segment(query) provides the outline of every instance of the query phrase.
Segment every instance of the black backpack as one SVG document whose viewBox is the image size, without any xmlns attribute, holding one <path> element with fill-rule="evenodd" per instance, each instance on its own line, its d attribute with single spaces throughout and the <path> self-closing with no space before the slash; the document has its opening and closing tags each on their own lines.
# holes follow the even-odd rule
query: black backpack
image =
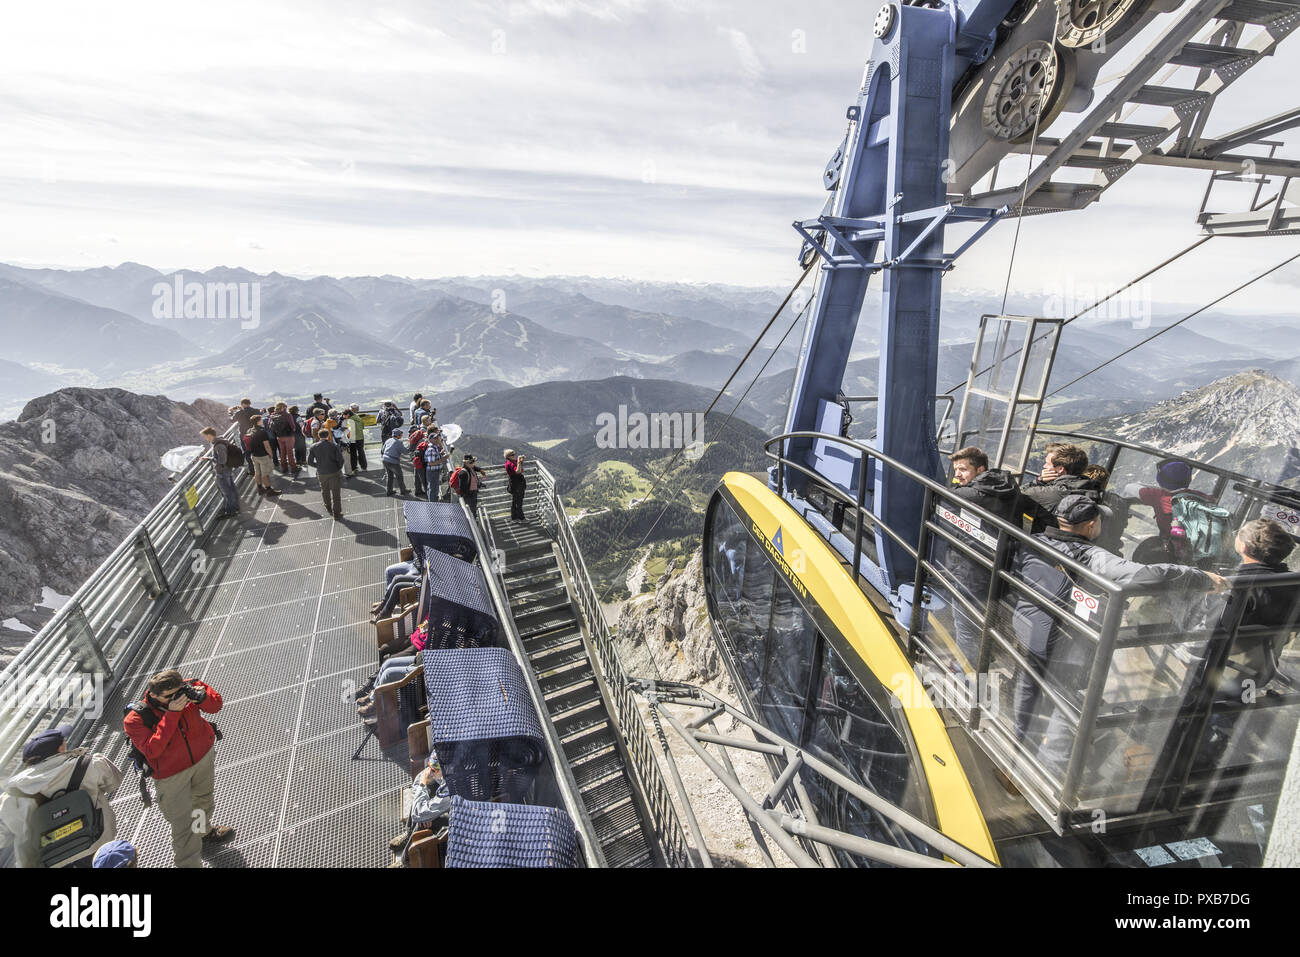
<svg viewBox="0 0 1300 957">
<path fill-rule="evenodd" d="M 153 776 L 153 770 L 146 757 L 128 737 L 129 750 L 127 758 L 130 763 L 139 773 L 139 787 L 143 803 L 147 807 L 152 803 L 147 784 L 147 779 Z M 151 707 L 141 699 L 124 708 L 124 718 L 132 712 L 137 714 L 146 728 L 152 731 L 160 719 Z M 223 737 L 222 733 L 215 723 L 210 722 L 216 741 L 221 741 Z"/>
<path fill-rule="evenodd" d="M 240 467 L 244 465 L 244 454 L 243 449 L 236 445 L 219 438 L 218 440 L 226 449 L 227 454 L 226 467 L 231 469 Z"/>
<path fill-rule="evenodd" d="M 37 806 L 31 817 L 31 825 L 37 845 L 39 866 L 53 867 L 86 850 L 97 842 L 104 832 L 103 811 L 96 806 L 89 793 L 80 787 L 93 756 L 88 751 L 78 759 L 74 772 L 66 787 L 52 796 L 15 793 L 34 800 Z"/>
</svg>

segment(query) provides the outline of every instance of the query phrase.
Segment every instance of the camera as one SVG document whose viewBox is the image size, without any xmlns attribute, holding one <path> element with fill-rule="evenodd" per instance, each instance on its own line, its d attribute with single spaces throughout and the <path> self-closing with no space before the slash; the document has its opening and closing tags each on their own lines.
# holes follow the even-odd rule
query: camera
<svg viewBox="0 0 1300 957">
<path fill-rule="evenodd" d="M 192 684 L 186 683 L 181 688 L 182 693 L 192 701 L 197 703 L 203 701 L 206 697 L 206 690 L 201 688 L 196 687 Z"/>
</svg>

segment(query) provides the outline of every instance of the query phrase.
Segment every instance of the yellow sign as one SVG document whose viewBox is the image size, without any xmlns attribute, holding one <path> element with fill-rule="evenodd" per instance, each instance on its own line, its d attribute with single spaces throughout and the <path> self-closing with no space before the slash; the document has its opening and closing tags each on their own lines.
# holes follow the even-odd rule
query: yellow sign
<svg viewBox="0 0 1300 957">
<path fill-rule="evenodd" d="M 185 499 L 190 509 L 193 510 L 197 507 L 198 499 L 198 495 L 196 487 L 192 485 L 185 490 Z"/>
<path fill-rule="evenodd" d="M 70 823 L 47 833 L 41 837 L 41 846 L 44 847 L 57 842 L 70 835 L 82 829 L 84 825 L 84 821 L 79 818 Z"/>
<path fill-rule="evenodd" d="M 372 413 L 362 413 L 361 416 L 363 426 L 370 427 L 378 424 L 378 419 L 376 415 Z"/>
</svg>

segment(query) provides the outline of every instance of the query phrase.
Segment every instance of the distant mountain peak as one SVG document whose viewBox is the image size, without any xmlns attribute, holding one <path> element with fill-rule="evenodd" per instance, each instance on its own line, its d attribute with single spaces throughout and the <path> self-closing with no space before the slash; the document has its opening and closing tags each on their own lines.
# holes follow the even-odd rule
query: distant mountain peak
<svg viewBox="0 0 1300 957">
<path fill-rule="evenodd" d="M 1300 389 L 1264 369 L 1250 369 L 1215 381 L 1166 400 L 1142 412 L 1099 421 L 1085 427 L 1083 431 L 1095 434 L 1109 435 L 1223 467 L 1272 482 L 1293 482 L 1297 477 L 1296 458 L 1300 443 Z"/>
</svg>

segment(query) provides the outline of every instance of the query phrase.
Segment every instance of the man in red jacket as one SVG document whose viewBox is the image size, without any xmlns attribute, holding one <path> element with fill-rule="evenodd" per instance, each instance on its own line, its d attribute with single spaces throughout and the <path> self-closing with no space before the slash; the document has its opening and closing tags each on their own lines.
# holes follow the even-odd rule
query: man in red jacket
<svg viewBox="0 0 1300 957">
<path fill-rule="evenodd" d="M 234 833 L 230 826 L 211 824 L 214 807 L 214 728 L 200 713 L 214 714 L 222 708 L 221 696 L 198 678 L 186 682 L 178 671 L 171 669 L 155 674 L 147 684 L 142 710 L 129 710 L 124 720 L 124 730 L 134 746 L 143 754 L 153 772 L 159 808 L 171 827 L 174 858 L 176 867 L 201 867 L 202 844 L 223 842 Z"/>
</svg>

